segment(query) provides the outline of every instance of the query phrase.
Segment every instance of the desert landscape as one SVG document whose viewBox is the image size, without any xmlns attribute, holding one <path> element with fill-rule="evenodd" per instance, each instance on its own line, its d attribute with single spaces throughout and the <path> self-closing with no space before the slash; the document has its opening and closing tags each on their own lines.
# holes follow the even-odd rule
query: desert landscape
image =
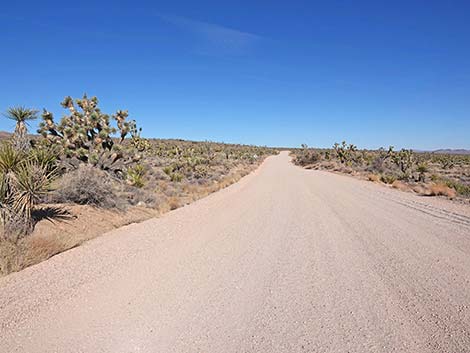
<svg viewBox="0 0 470 353">
<path fill-rule="evenodd" d="M 127 120 L 127 114 L 121 111 L 110 117 L 99 110 L 97 99 L 84 97 L 74 101 L 68 96 L 61 105 L 69 111 L 69 115 L 56 122 L 49 112 L 43 111 L 38 135 L 27 135 L 26 121 L 39 118 L 38 112 L 25 108 L 12 108 L 6 115 L 18 124 L 13 134 L 4 133 L 1 137 L 0 158 L 1 195 L 0 276 L 37 263 L 115 228 L 154 217 L 187 204 L 231 184 L 252 171 L 269 155 L 277 153 L 277 149 L 262 147 L 176 140 L 141 139 L 134 121 Z"/>
<path fill-rule="evenodd" d="M 89 1 L 23 1 L 3 2 L 0 17 L 0 299 L 0 353 L 470 353 L 470 1 L 376 1 L 372 0 L 288 1 Z"/>
<path fill-rule="evenodd" d="M 382 148 L 375 150 L 360 150 L 353 144 L 347 144 L 344 140 L 341 144 L 337 143 L 330 149 L 309 148 L 306 144 L 292 152 L 296 164 L 308 169 L 327 170 L 351 175 L 374 182 L 386 184 L 399 190 L 414 192 L 423 196 L 446 196 L 452 199 L 456 199 L 468 204 L 470 197 L 470 151 L 464 150 L 440 150 L 427 152 L 404 149 L 397 151 L 391 146 L 386 149 Z"/>
</svg>

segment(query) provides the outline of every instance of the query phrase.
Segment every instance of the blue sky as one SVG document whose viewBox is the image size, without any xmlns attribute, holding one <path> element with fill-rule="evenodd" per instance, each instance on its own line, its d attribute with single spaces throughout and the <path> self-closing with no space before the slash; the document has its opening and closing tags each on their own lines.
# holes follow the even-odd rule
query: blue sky
<svg viewBox="0 0 470 353">
<path fill-rule="evenodd" d="M 0 110 L 5 111 L 9 106 L 24 105 L 40 109 L 45 107 L 60 116 L 64 113 L 59 104 L 64 96 L 97 95 L 103 111 L 111 113 L 118 109 L 127 109 L 143 128 L 146 137 L 168 137 L 280 146 L 297 146 L 304 143 L 314 146 L 329 146 L 344 139 L 366 149 L 390 145 L 422 149 L 451 148 L 470 148 L 470 1 L 464 1 L 247 1 L 117 1 L 103 0 L 71 2 L 55 1 L 7 2 L 0 11 Z M 0 130 L 12 130 L 13 122 L 0 118 Z"/>
</svg>

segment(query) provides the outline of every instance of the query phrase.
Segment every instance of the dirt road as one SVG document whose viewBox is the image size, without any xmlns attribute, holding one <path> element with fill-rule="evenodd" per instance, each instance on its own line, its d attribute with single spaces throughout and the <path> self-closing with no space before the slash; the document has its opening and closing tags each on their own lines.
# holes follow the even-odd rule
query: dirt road
<svg viewBox="0 0 470 353">
<path fill-rule="evenodd" d="M 288 154 L 269 158 L 258 170 L 235 185 L 160 218 L 125 227 L 21 272 L 0 279 L 0 352 L 124 352 L 375 352 L 470 352 L 470 207 L 456 205 L 446 200 L 423 198 L 345 176 L 301 169 L 290 164 Z"/>
</svg>

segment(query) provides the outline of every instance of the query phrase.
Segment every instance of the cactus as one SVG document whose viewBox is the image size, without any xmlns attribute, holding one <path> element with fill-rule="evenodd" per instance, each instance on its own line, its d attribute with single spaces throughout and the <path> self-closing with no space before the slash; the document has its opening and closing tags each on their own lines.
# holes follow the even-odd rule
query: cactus
<svg viewBox="0 0 470 353">
<path fill-rule="evenodd" d="M 88 98 L 85 93 L 82 99 L 73 100 L 70 96 L 66 97 L 60 105 L 69 110 L 69 115 L 63 117 L 58 124 L 54 121 L 53 113 L 43 110 L 42 121 L 39 125 L 38 133 L 43 137 L 41 143 L 58 148 L 60 152 L 60 158 L 65 169 L 76 169 L 82 163 L 90 164 L 123 178 L 126 167 L 140 160 L 141 156 L 137 152 L 141 149 L 135 145 L 140 143 L 140 132 L 137 128 L 134 120 L 129 121 L 127 111 L 120 110 L 110 116 L 101 112 L 98 106 L 98 101 L 96 97 Z M 129 145 L 123 142 L 129 134 L 134 142 Z M 120 138 L 113 138 L 117 134 Z"/>
</svg>

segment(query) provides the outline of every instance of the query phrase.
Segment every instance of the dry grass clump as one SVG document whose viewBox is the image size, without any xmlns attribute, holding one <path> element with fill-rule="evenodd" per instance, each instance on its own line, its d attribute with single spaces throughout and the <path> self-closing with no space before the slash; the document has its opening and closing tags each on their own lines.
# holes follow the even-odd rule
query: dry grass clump
<svg viewBox="0 0 470 353">
<path fill-rule="evenodd" d="M 108 174 L 96 168 L 87 165 L 83 165 L 76 170 L 63 176 L 57 189 L 53 195 L 54 202 L 67 203 L 72 203 L 82 205 L 90 205 L 107 209 L 118 208 L 122 208 L 122 203 L 119 202 L 119 198 L 113 186 L 113 182 Z"/>
<path fill-rule="evenodd" d="M 409 186 L 405 183 L 401 181 L 397 180 L 396 180 L 390 185 L 394 188 L 403 191 L 408 191 L 410 190 Z"/>
<path fill-rule="evenodd" d="M 434 184 L 420 184 L 413 187 L 413 191 L 417 193 L 422 196 L 445 196 L 452 199 L 456 197 L 457 193 L 456 193 L 455 189 L 451 188 L 446 185 L 442 183 L 436 183 Z"/>
<path fill-rule="evenodd" d="M 17 245 L 13 242 L 6 240 L 2 240 L 4 241 L 0 241 L 0 275 L 3 275 L 20 270 L 21 269 L 19 255 L 19 250 Z"/>
<path fill-rule="evenodd" d="M 455 198 L 457 192 L 453 189 L 444 184 L 439 183 L 441 184 L 432 184 L 430 187 L 431 195 L 434 196 L 445 196 L 451 198 Z"/>
<path fill-rule="evenodd" d="M 367 177 L 369 181 L 375 182 L 379 182 L 381 181 L 380 179 L 380 175 L 374 174 L 369 174 Z"/>
</svg>

